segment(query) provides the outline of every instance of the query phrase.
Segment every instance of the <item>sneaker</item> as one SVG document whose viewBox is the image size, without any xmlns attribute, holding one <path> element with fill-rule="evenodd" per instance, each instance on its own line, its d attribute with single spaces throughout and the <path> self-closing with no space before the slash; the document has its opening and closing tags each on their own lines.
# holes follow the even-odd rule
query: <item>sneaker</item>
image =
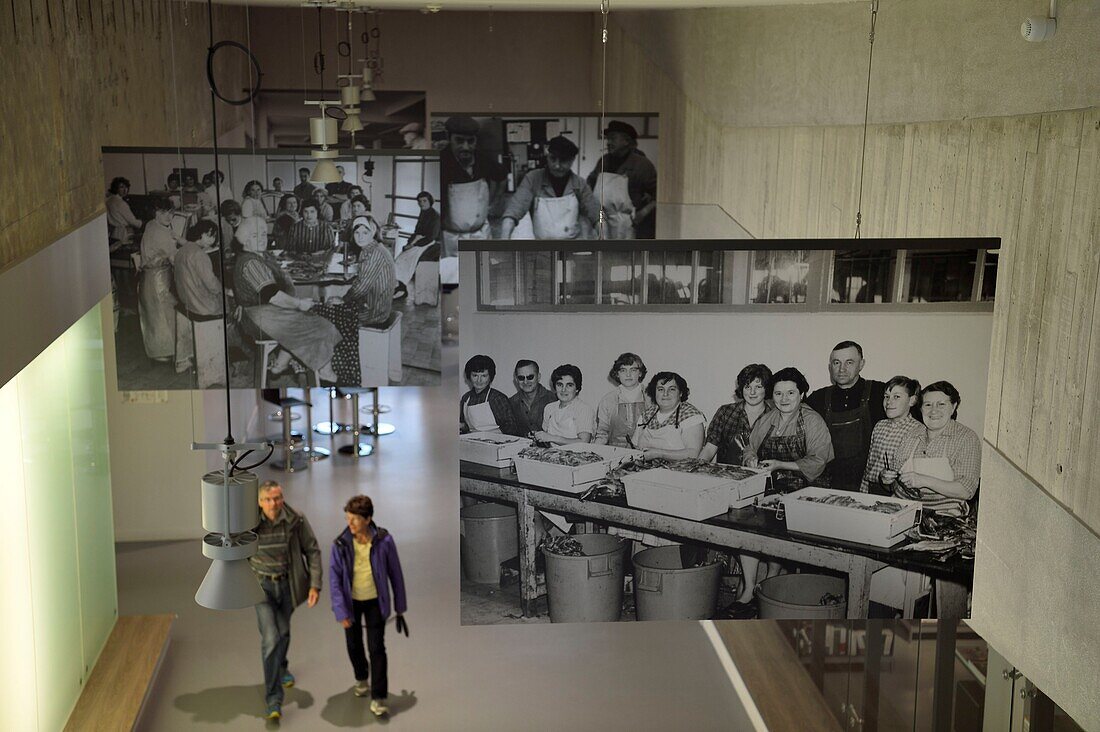
<svg viewBox="0 0 1100 732">
<path fill-rule="evenodd" d="M 370 694 L 370 686 L 368 681 L 357 681 L 353 691 L 356 697 L 364 697 Z"/>
<path fill-rule="evenodd" d="M 265 717 L 268 720 L 281 720 L 281 707 L 277 704 L 273 704 L 268 707 Z"/>
<path fill-rule="evenodd" d="M 294 686 L 295 682 L 295 678 L 291 672 L 287 671 L 282 677 L 281 683 L 284 688 L 289 688 Z"/>
<path fill-rule="evenodd" d="M 370 705 L 370 711 L 376 716 L 382 716 L 388 713 L 388 708 L 384 700 L 380 699 L 372 699 Z"/>
</svg>

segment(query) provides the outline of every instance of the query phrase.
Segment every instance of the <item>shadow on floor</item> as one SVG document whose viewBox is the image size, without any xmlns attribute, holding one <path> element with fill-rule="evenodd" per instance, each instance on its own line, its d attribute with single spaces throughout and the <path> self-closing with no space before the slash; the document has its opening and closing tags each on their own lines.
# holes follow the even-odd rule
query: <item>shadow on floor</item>
<svg viewBox="0 0 1100 732">
<path fill-rule="evenodd" d="M 177 709 L 189 714 L 191 723 L 228 723 L 239 717 L 252 718 L 260 721 L 265 717 L 264 689 L 263 684 L 211 687 L 195 693 L 178 695 L 174 700 L 174 704 Z M 285 714 L 287 710 L 311 708 L 314 703 L 313 695 L 296 686 L 286 690 L 283 706 Z"/>
<path fill-rule="evenodd" d="M 414 691 L 402 690 L 400 695 L 389 695 L 387 702 L 389 709 L 388 715 L 376 718 L 369 710 L 370 698 L 356 697 L 350 688 L 345 691 L 329 697 L 321 714 L 322 719 L 337 727 L 361 727 L 371 723 L 387 724 L 390 719 L 411 709 L 418 702 Z"/>
</svg>

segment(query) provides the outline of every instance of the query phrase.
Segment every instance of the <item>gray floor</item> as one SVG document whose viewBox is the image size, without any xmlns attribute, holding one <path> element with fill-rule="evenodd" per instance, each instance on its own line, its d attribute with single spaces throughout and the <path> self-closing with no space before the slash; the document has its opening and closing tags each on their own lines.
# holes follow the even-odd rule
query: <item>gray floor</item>
<svg viewBox="0 0 1100 732">
<path fill-rule="evenodd" d="M 355 464 L 343 455 L 284 479 L 289 503 L 307 513 L 325 548 L 342 527 L 342 505 L 348 496 L 364 491 L 376 500 L 378 522 L 394 533 L 408 584 L 410 639 L 388 631 L 391 718 L 378 722 L 350 691 L 353 681 L 341 631 L 331 612 L 327 588 L 318 607 L 295 612 L 289 662 L 299 684 L 288 693 L 282 726 L 287 729 L 314 730 L 384 724 L 412 730 L 513 730 L 570 728 L 584 730 L 733 730 L 743 714 L 725 673 L 699 623 L 670 623 L 461 627 L 457 472 L 454 403 L 458 393 L 456 348 L 444 349 L 444 388 L 382 390 L 383 401 L 394 408 L 386 418 L 397 425 L 398 433 L 379 439 L 377 453 Z M 143 730 L 250 730 L 264 727 L 258 635 L 253 611 L 213 612 L 196 606 L 192 597 L 208 566 L 196 541 L 120 545 L 118 555 L 120 613 L 178 613 L 172 642 L 144 716 Z M 180 500 L 198 500 L 198 490 Z"/>
</svg>

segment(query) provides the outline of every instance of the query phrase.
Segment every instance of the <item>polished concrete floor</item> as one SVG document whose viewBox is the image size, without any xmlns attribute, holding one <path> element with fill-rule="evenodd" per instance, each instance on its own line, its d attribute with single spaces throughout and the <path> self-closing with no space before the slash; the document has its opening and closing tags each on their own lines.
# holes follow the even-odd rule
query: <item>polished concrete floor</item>
<svg viewBox="0 0 1100 732">
<path fill-rule="evenodd" d="M 743 730 L 744 712 L 701 625 L 693 622 L 461 627 L 459 607 L 460 579 L 455 401 L 458 397 L 456 348 L 443 351 L 445 388 L 384 389 L 381 398 L 394 409 L 387 417 L 399 431 L 376 441 L 376 454 L 356 462 L 344 456 L 329 459 L 304 472 L 282 477 L 289 503 L 307 514 L 325 550 L 343 526 L 342 504 L 350 496 L 363 491 L 375 500 L 377 522 L 394 533 L 408 586 L 410 638 L 399 636 L 387 626 L 391 717 L 378 721 L 369 714 L 366 702 L 351 695 L 353 680 L 342 633 L 331 612 L 327 586 L 317 607 L 295 612 L 289 658 L 299 683 L 287 694 L 282 728 L 316 730 L 386 724 L 409 730 L 534 730 L 567 728 L 581 730 Z M 119 545 L 118 566 L 120 614 L 177 613 L 173 638 L 143 718 L 142 730 L 251 730 L 265 727 L 258 634 L 253 610 L 216 612 L 197 607 L 192 598 L 208 566 L 196 541 Z M 199 501 L 197 489 L 179 501 Z"/>
</svg>

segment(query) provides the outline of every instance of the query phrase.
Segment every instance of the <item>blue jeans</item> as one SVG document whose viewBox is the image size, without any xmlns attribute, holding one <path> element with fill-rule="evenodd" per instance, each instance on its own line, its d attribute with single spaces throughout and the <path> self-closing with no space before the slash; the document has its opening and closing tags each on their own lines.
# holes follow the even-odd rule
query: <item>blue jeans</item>
<svg viewBox="0 0 1100 732">
<path fill-rule="evenodd" d="M 294 607 L 292 602 L 288 579 L 285 577 L 276 582 L 261 577 L 260 583 L 265 595 L 265 600 L 255 606 L 261 640 L 261 649 L 265 686 L 265 699 L 268 706 L 276 704 L 281 705 L 284 697 L 282 678 L 287 671 L 287 655 L 290 639 L 290 620 Z"/>
</svg>

